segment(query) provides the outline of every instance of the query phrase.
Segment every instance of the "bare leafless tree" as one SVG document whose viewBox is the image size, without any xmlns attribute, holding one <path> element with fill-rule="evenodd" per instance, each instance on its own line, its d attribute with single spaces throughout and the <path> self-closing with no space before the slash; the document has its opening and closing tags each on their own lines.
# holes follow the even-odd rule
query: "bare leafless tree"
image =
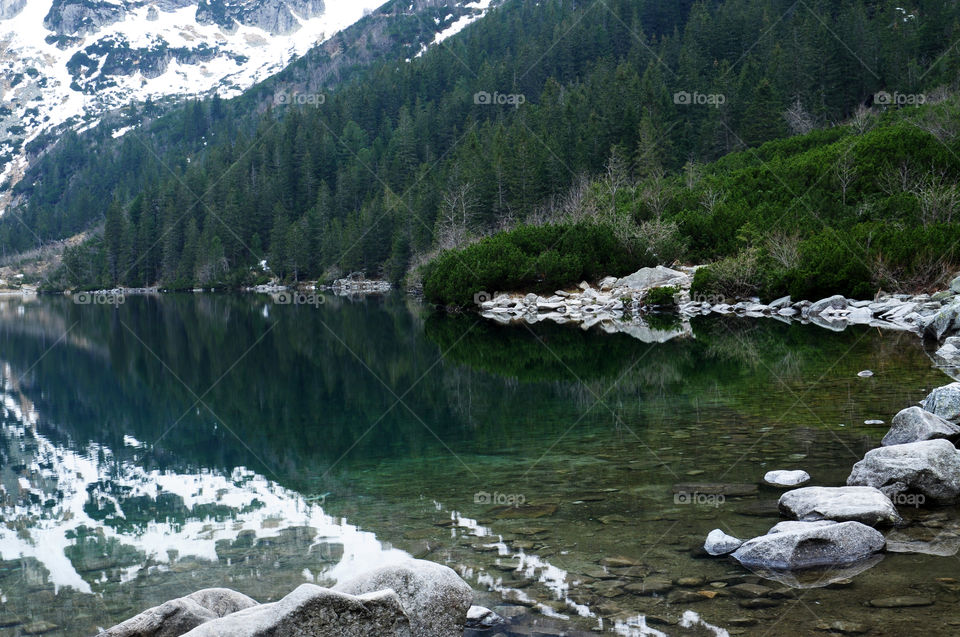
<svg viewBox="0 0 960 637">
<path fill-rule="evenodd" d="M 918 201 L 921 215 L 921 221 L 925 227 L 932 224 L 945 223 L 950 224 L 954 215 L 960 208 L 960 188 L 948 178 L 945 170 L 935 172 L 931 171 L 914 187 L 913 192 Z"/>
<path fill-rule="evenodd" d="M 911 165 L 907 161 L 903 161 L 897 165 L 887 165 L 878 177 L 878 185 L 883 192 L 888 196 L 894 196 L 901 193 L 914 191 L 919 181 L 919 177 Z"/>
<path fill-rule="evenodd" d="M 847 192 L 856 180 L 858 175 L 858 171 L 850 148 L 847 148 L 842 155 L 834 170 L 836 179 L 841 191 L 841 201 L 843 206 L 846 206 Z"/>
<path fill-rule="evenodd" d="M 861 135 L 868 131 L 873 126 L 875 119 L 875 115 L 872 110 L 861 104 L 859 105 L 850 119 L 850 125 L 857 133 Z"/>
<path fill-rule="evenodd" d="M 640 198 L 654 219 L 660 219 L 672 199 L 672 194 L 666 181 L 664 173 L 660 170 L 656 170 L 641 184 L 639 192 Z"/>
<path fill-rule="evenodd" d="M 607 163 L 605 170 L 603 183 L 609 195 L 610 215 L 616 215 L 616 209 L 617 195 L 623 190 L 631 186 L 630 180 L 629 167 L 628 163 L 619 150 L 615 147 L 612 151 Z"/>
<path fill-rule="evenodd" d="M 472 183 L 467 182 L 453 185 L 443 194 L 438 221 L 438 246 L 442 249 L 448 249 L 464 244 L 474 226 L 477 201 Z"/>
<path fill-rule="evenodd" d="M 800 236 L 796 233 L 788 233 L 781 231 L 775 231 L 768 236 L 766 240 L 767 253 L 779 264 L 787 269 L 791 269 L 799 265 L 800 259 L 799 249 L 800 241 Z"/>
<path fill-rule="evenodd" d="M 816 126 L 816 122 L 812 115 L 806 110 L 798 96 L 788 109 L 785 111 L 784 116 L 788 126 L 793 134 L 806 134 L 813 130 Z"/>
<path fill-rule="evenodd" d="M 701 195 L 700 200 L 700 204 L 706 213 L 712 215 L 718 206 L 724 202 L 726 198 L 726 193 L 722 191 L 717 190 L 708 187 Z"/>
</svg>

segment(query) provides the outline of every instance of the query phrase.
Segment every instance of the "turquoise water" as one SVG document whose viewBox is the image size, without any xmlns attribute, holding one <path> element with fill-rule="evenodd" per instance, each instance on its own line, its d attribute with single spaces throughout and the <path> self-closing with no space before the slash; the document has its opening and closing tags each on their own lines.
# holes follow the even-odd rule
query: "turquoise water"
<svg viewBox="0 0 960 637">
<path fill-rule="evenodd" d="M 887 427 L 863 422 L 885 420 L 949 379 L 935 368 L 914 335 L 853 328 L 842 333 L 772 321 L 702 318 L 687 328 L 663 319 L 658 327 L 681 334 L 662 344 L 566 326 L 497 327 L 470 316 L 437 315 L 402 295 L 356 301 L 329 298 L 319 306 L 277 305 L 267 296 L 211 295 L 128 297 L 120 306 L 78 305 L 66 298 L 0 299 L 0 364 L 4 401 L 0 439 L 0 634 L 89 635 L 152 605 L 205 586 L 230 586 L 265 602 L 282 596 L 304 581 L 330 584 L 362 569 L 413 555 L 453 566 L 477 590 L 477 601 L 513 617 L 508 634 L 805 634 L 841 620 L 881 634 L 908 634 L 919 625 L 934 635 L 960 632 L 958 562 L 953 545 L 960 544 L 956 510 L 905 511 L 914 522 L 897 536 L 898 546 L 948 554 L 889 553 L 869 570 L 822 588 L 792 588 L 761 578 L 726 560 L 706 559 L 696 550 L 708 531 L 718 527 L 743 538 L 763 533 L 777 521 L 776 490 L 760 485 L 763 473 L 774 468 L 805 468 L 819 485 L 843 484 L 851 466 L 880 440 Z M 931 606 L 873 609 L 866 602 L 897 595 L 922 596 Z M 769 587 L 757 600 L 729 592 L 744 581 Z M 674 494 L 685 483 L 708 483 L 692 501 Z"/>
</svg>

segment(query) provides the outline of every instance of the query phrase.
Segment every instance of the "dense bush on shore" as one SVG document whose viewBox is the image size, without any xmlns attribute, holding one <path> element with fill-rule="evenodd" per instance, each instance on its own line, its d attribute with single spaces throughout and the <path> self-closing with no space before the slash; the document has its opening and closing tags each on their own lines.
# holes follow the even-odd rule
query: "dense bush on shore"
<svg viewBox="0 0 960 637">
<path fill-rule="evenodd" d="M 623 272 L 651 264 L 651 259 L 636 246 L 622 243 L 606 225 L 576 224 L 550 224 L 542 226 L 522 226 L 512 231 L 499 233 L 462 249 L 443 252 L 424 269 L 424 294 L 431 302 L 448 305 L 466 305 L 473 302 L 476 295 L 482 292 L 490 294 L 496 291 L 523 290 L 550 292 L 562 286 L 585 279 L 592 280 L 611 272 Z"/>
</svg>

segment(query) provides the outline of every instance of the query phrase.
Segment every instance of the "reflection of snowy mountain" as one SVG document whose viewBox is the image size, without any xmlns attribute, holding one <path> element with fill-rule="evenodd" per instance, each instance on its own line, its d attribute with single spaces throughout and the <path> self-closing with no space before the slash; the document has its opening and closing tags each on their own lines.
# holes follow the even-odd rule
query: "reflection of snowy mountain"
<svg viewBox="0 0 960 637">
<path fill-rule="evenodd" d="M 294 535 L 303 541 L 295 543 L 303 567 L 304 579 L 329 583 L 364 569 L 408 558 L 406 553 L 381 544 L 373 534 L 325 514 L 321 507 L 253 472 L 240 468 L 228 476 L 204 471 L 194 474 L 147 471 L 129 462 L 118 462 L 110 449 L 92 443 L 82 453 L 55 445 L 36 431 L 37 415 L 30 401 L 16 391 L 16 380 L 7 366 L 2 373 L 2 429 L 0 433 L 0 519 L 0 560 L 31 559 L 46 570 L 48 581 L 57 588 L 68 587 L 87 593 L 99 592 L 106 582 L 121 583 L 135 579 L 144 568 L 170 569 L 183 559 L 232 566 L 249 546 L 286 546 L 270 539 Z M 137 446 L 141 443 L 128 437 L 128 445 Z"/>
</svg>

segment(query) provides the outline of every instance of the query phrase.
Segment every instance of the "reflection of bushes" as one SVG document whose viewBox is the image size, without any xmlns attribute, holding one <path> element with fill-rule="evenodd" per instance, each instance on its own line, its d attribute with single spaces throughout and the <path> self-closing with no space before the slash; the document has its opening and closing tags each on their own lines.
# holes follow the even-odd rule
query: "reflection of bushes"
<svg viewBox="0 0 960 637">
<path fill-rule="evenodd" d="M 64 548 L 64 553 L 76 570 L 88 577 L 88 581 L 98 580 L 103 572 L 108 572 L 144 563 L 145 555 L 134 547 L 122 544 L 116 537 L 106 538 L 101 530 L 92 530 L 84 526 L 79 526 L 75 532 L 67 535 L 76 542 Z"/>
<path fill-rule="evenodd" d="M 644 315 L 644 319 L 650 327 L 655 330 L 668 331 L 674 331 L 680 328 L 682 323 L 678 314 L 667 312 L 652 312 Z"/>
<path fill-rule="evenodd" d="M 478 369 L 527 382 L 540 381 L 563 381 L 590 380 L 614 377 L 643 352 L 638 349 L 643 345 L 626 335 L 595 335 L 573 327 L 553 324 L 540 324 L 529 330 L 521 326 L 504 327 L 485 322 L 473 326 L 475 319 L 435 315 L 428 320 L 425 327 L 427 337 L 436 343 L 447 359 Z"/>
</svg>

